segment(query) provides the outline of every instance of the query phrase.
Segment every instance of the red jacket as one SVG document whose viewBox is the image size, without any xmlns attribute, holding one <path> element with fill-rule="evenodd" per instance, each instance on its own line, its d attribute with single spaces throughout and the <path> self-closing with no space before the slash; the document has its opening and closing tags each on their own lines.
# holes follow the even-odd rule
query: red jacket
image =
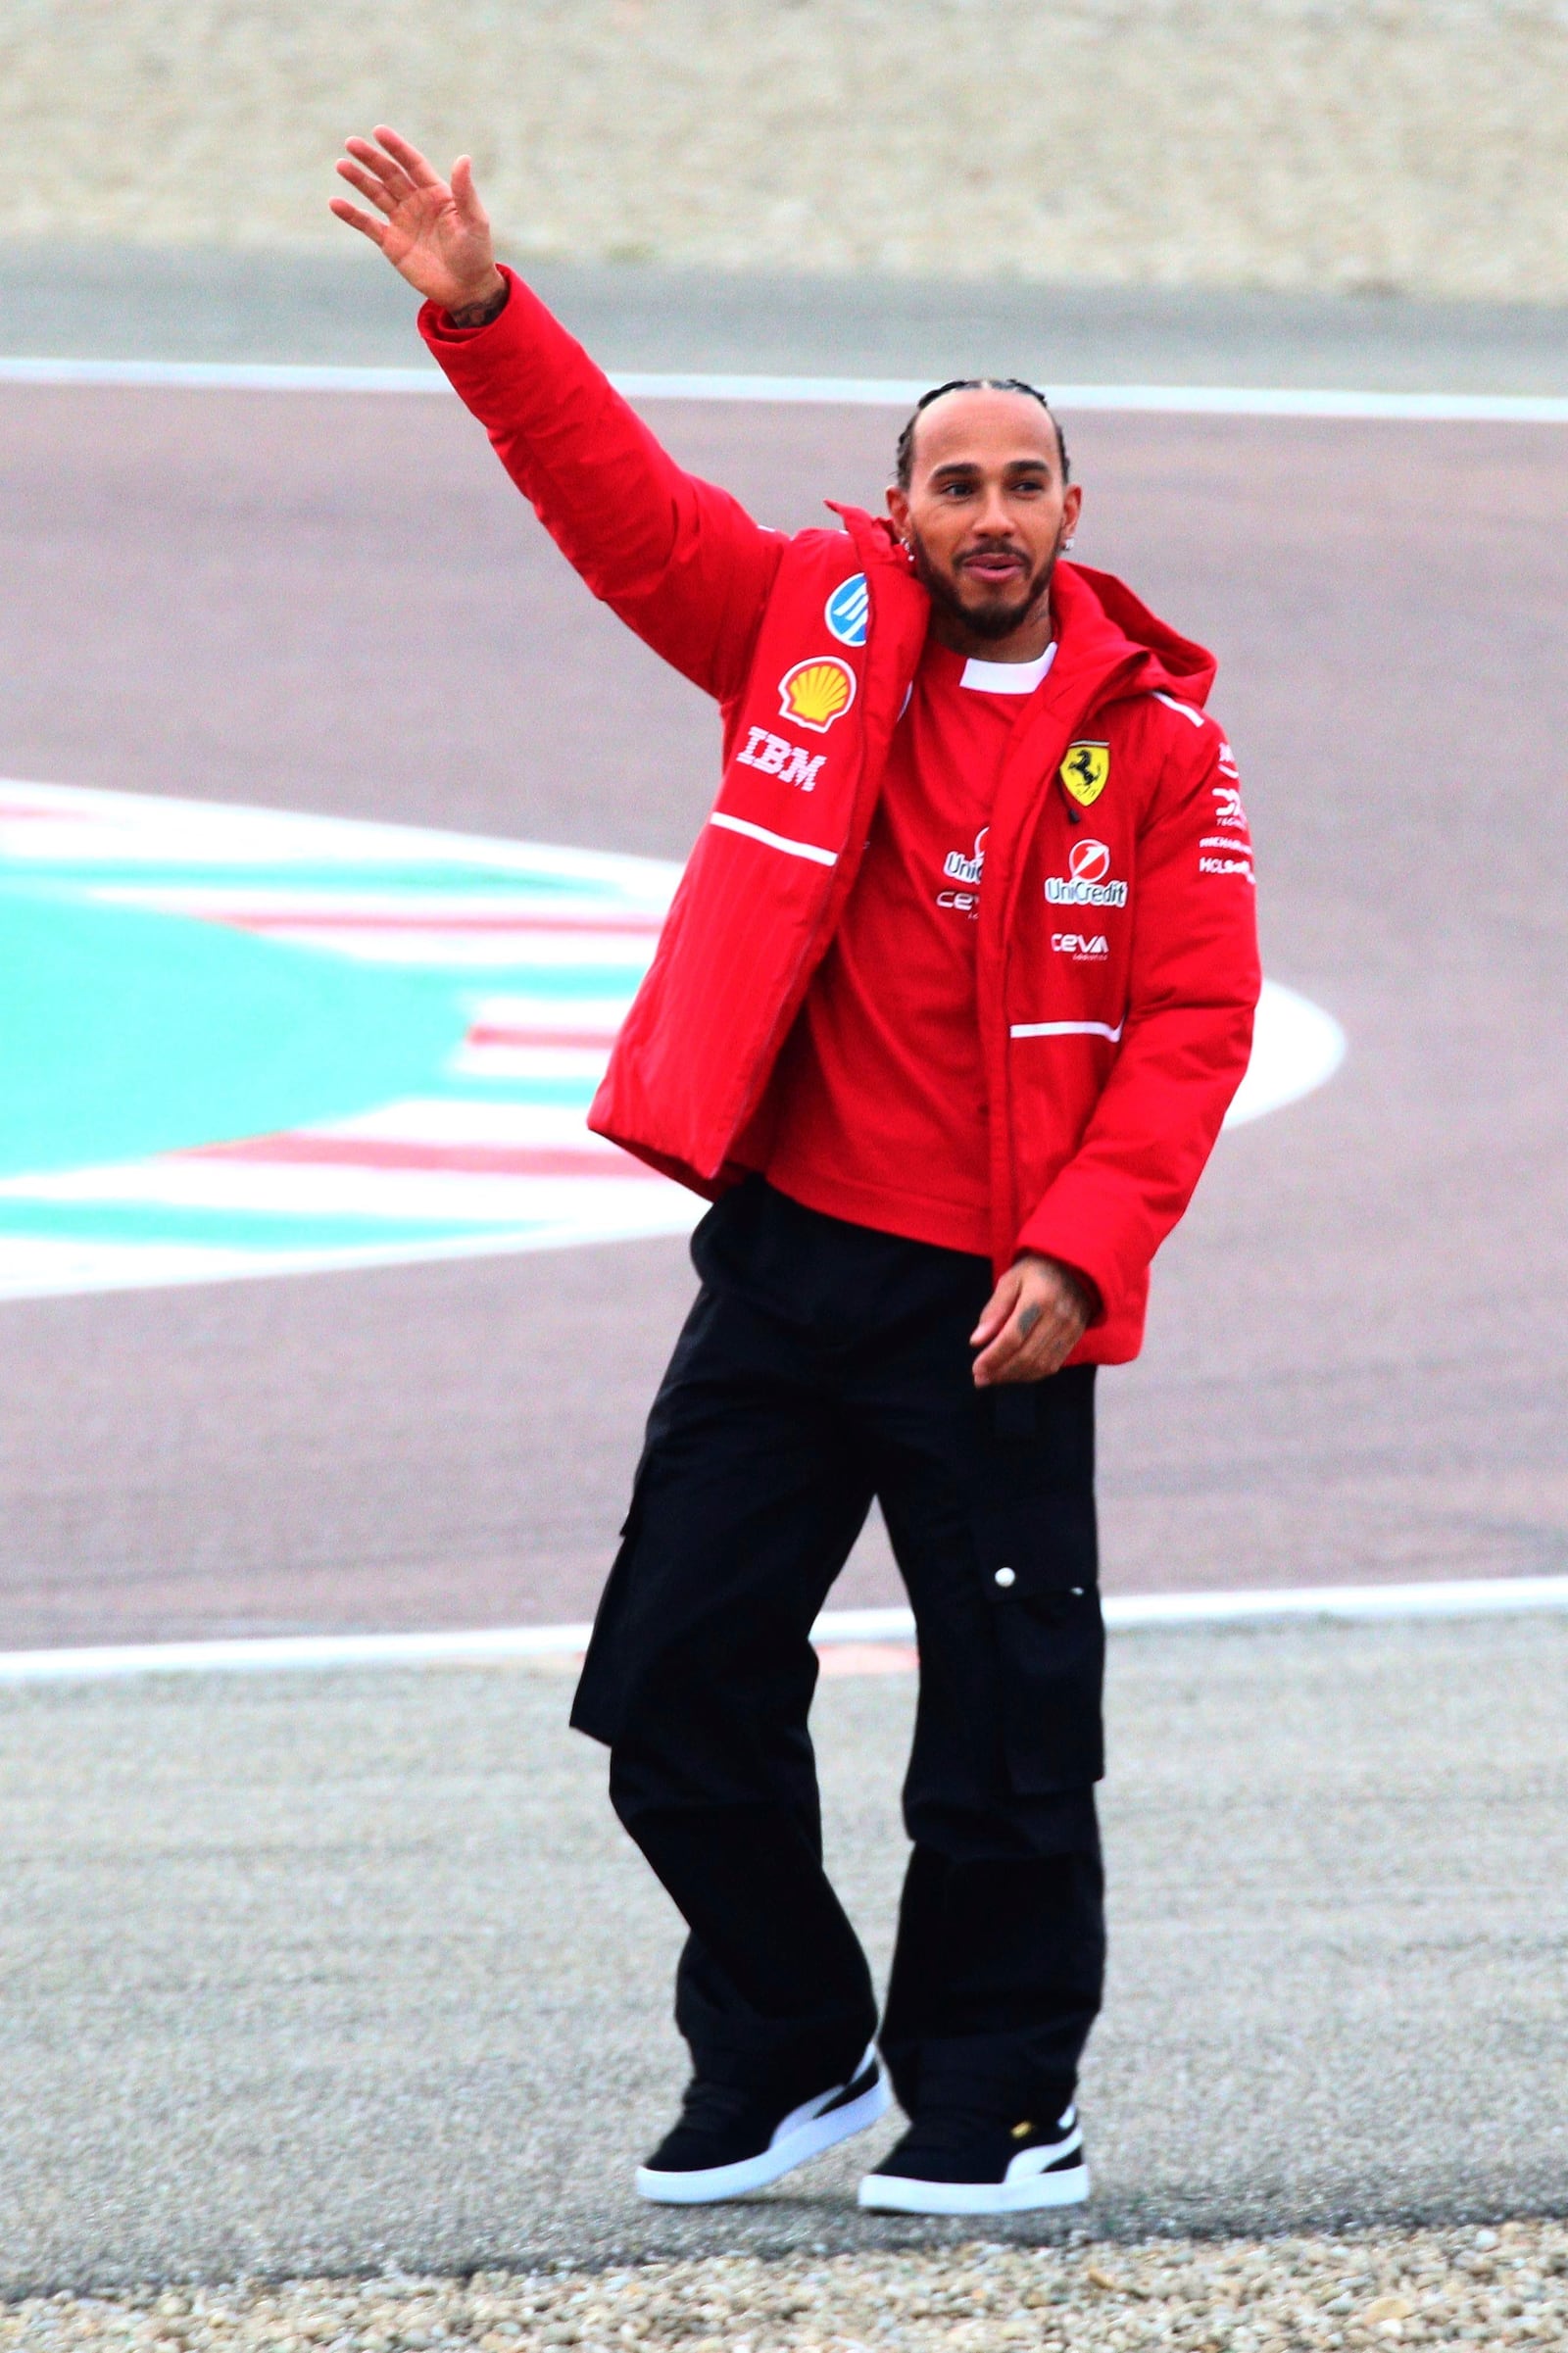
<svg viewBox="0 0 1568 2353">
<path fill-rule="evenodd" d="M 586 583 L 657 652 L 720 702 L 724 726 L 723 779 L 590 1114 L 589 1126 L 710 1199 L 765 1158 L 771 1072 L 849 893 L 867 840 L 893 733 L 926 639 L 930 602 L 886 523 L 841 509 L 844 527 L 787 536 L 760 528 L 729 495 L 680 470 L 591 360 L 515 278 L 508 305 L 490 327 L 459 336 L 426 305 L 420 327 L 457 390 L 485 425 L 506 468 Z M 1128 1361 L 1140 1348 L 1152 1257 L 1186 1206 L 1248 1062 L 1259 977 L 1250 842 L 1229 746 L 1201 708 L 1214 672 L 1212 658 L 1163 625 L 1113 576 L 1062 562 L 1052 588 L 1058 655 L 1011 738 L 988 833 L 977 948 L 979 1016 L 989 1084 L 993 1253 L 999 1272 L 1025 1249 L 1054 1255 L 1090 1276 L 1103 1302 L 1074 1360 Z M 830 599 L 863 574 L 870 619 L 860 635 Z"/>
</svg>

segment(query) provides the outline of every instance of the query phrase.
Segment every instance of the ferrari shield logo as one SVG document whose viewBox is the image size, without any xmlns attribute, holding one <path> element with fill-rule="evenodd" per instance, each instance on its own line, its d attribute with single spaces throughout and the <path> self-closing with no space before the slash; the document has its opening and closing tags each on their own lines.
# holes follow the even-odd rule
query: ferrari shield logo
<svg viewBox="0 0 1568 2353">
<path fill-rule="evenodd" d="M 1109 746 L 1104 743 L 1079 742 L 1071 746 L 1058 771 L 1065 789 L 1075 803 L 1086 809 L 1097 801 L 1104 789 L 1108 776 L 1110 761 Z"/>
</svg>

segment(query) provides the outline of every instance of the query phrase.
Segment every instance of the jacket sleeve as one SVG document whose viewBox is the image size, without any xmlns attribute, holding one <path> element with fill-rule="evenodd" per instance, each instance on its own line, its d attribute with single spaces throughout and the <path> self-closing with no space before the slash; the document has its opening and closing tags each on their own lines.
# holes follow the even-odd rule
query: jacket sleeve
<svg viewBox="0 0 1568 2353">
<path fill-rule="evenodd" d="M 681 469 L 601 370 L 531 291 L 509 270 L 510 299 L 495 320 L 479 330 L 454 330 L 436 305 L 426 303 L 419 316 L 420 332 L 457 392 L 485 427 L 506 470 L 587 586 L 662 657 L 722 703 L 739 693 L 785 539 L 756 523 L 731 495 Z"/>
<path fill-rule="evenodd" d="M 1078 1149 L 1025 1221 L 1016 1248 L 1055 1256 L 1091 1277 L 1107 1312 L 1143 1286 L 1153 1254 L 1186 1209 L 1249 1060 L 1260 981 L 1250 843 L 1228 746 L 1210 720 L 1185 757 L 1170 756 L 1140 839 L 1129 1000 L 1119 1053 Z"/>
</svg>

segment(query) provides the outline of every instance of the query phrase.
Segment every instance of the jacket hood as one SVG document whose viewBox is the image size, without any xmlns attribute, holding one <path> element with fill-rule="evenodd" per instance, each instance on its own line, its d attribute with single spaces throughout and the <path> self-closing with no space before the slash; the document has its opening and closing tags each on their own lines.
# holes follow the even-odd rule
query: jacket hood
<svg viewBox="0 0 1568 2353">
<path fill-rule="evenodd" d="M 1204 707 L 1218 667 L 1213 655 L 1158 618 L 1117 576 L 1105 571 L 1062 559 L 1057 565 L 1052 588 L 1053 611 L 1059 638 L 1071 641 L 1075 667 L 1099 672 L 1108 681 L 1116 672 L 1116 691 L 1135 693 L 1161 691 L 1196 708 Z M 886 518 L 832 504 L 862 554 L 876 556 L 916 584 L 907 553 L 895 537 Z"/>
<path fill-rule="evenodd" d="M 1105 571 L 1064 561 L 1058 564 L 1053 587 L 1053 603 L 1061 635 L 1085 633 L 1092 638 L 1094 654 L 1109 666 L 1136 661 L 1138 667 L 1128 682 L 1132 692 L 1162 691 L 1200 710 L 1205 704 L 1216 673 L 1216 659 L 1203 647 L 1184 637 L 1156 616 L 1118 577 Z"/>
</svg>

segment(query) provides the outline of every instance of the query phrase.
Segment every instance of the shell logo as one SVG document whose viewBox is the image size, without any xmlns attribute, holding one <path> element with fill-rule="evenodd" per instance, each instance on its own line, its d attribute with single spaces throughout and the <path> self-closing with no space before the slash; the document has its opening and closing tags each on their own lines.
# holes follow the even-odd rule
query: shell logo
<svg viewBox="0 0 1568 2353">
<path fill-rule="evenodd" d="M 781 715 L 813 732 L 824 733 L 852 706 L 858 689 L 855 674 L 848 664 L 834 657 L 817 657 L 793 665 L 780 680 Z"/>
</svg>

